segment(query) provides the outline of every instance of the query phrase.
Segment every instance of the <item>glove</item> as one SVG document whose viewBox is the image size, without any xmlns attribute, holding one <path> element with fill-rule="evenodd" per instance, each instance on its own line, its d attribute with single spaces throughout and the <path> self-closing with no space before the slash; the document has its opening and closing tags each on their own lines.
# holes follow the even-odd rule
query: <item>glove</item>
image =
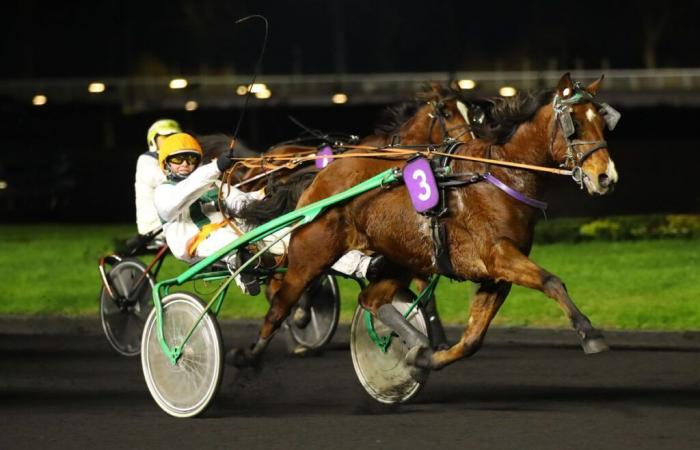
<svg viewBox="0 0 700 450">
<path fill-rule="evenodd" d="M 233 162 L 229 156 L 229 155 L 228 151 L 218 156 L 216 162 L 218 168 L 220 172 L 223 172 L 230 168 L 233 164 Z"/>
<path fill-rule="evenodd" d="M 141 250 L 147 243 L 151 241 L 152 237 L 145 235 L 138 234 L 133 237 L 128 239 L 124 244 L 119 253 L 126 254 L 132 256 L 141 251 Z"/>
</svg>

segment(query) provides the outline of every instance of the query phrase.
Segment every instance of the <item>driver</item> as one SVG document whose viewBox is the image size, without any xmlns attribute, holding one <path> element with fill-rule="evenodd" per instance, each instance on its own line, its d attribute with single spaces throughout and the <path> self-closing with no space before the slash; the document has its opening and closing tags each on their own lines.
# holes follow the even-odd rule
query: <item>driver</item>
<svg viewBox="0 0 700 450">
<path fill-rule="evenodd" d="M 153 201 L 155 188 L 166 180 L 159 167 L 157 150 L 164 139 L 168 136 L 182 131 L 178 122 L 170 119 L 162 119 L 152 123 L 147 132 L 148 151 L 140 155 L 137 161 L 134 186 L 135 190 L 136 222 L 139 235 L 143 236 L 161 227 L 161 223 Z M 155 247 L 162 245 L 162 235 L 150 244 Z"/>
<path fill-rule="evenodd" d="M 166 240 L 175 257 L 191 263 L 205 258 L 239 237 L 238 233 L 228 226 L 219 208 L 218 195 L 218 181 L 222 173 L 234 163 L 225 152 L 215 160 L 201 165 L 203 153 L 199 143 L 191 134 L 177 133 L 166 138 L 161 145 L 158 155 L 160 167 L 167 179 L 155 189 L 154 204 L 162 222 Z M 338 260 L 332 268 L 346 274 L 365 278 L 367 271 L 379 272 L 384 263 L 381 257 L 372 258 L 358 251 L 351 251 Z M 264 194 L 260 191 L 246 193 L 230 186 L 227 196 L 222 201 L 230 215 L 235 216 L 249 200 L 262 198 Z M 247 293 L 255 295 L 260 291 L 255 276 L 242 274 L 235 281 Z M 271 247 L 270 253 L 283 255 L 287 242 L 280 241 Z M 273 234 L 262 240 L 269 243 L 278 237 Z M 242 228 L 248 228 L 242 223 Z"/>
</svg>

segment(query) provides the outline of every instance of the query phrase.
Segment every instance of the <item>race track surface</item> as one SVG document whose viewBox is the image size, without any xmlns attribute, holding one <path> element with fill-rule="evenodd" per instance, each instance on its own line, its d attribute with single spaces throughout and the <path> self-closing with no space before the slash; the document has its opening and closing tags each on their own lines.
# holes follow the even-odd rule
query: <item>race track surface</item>
<svg viewBox="0 0 700 450">
<path fill-rule="evenodd" d="M 684 349 L 619 348 L 604 354 L 588 356 L 573 346 L 549 346 L 487 341 L 478 355 L 431 375 L 426 387 L 411 404 L 389 407 L 377 403 L 366 395 L 355 376 L 347 344 L 347 333 L 342 330 L 323 356 L 300 358 L 288 355 L 280 335 L 272 345 L 261 370 L 227 368 L 216 404 L 200 419 L 173 419 L 161 411 L 151 399 L 142 376 L 139 358 L 126 358 L 113 353 L 101 335 L 22 336 L 0 335 L 0 449 L 110 448 L 177 449 L 221 448 L 256 449 L 433 449 L 700 449 L 700 351 Z M 249 343 L 254 335 L 251 328 L 237 334 L 224 329 L 226 342 Z"/>
</svg>

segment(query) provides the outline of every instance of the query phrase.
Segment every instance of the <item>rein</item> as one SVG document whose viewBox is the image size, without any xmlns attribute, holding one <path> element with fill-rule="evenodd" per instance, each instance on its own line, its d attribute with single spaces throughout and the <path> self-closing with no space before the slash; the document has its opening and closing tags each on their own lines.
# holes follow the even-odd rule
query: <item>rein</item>
<svg viewBox="0 0 700 450">
<path fill-rule="evenodd" d="M 359 145 L 343 145 L 338 148 L 361 150 L 369 150 L 369 153 L 342 153 L 334 155 L 334 158 L 372 157 L 377 158 L 399 158 L 404 156 L 408 157 L 420 154 L 429 158 L 433 155 L 500 166 L 549 173 L 559 175 L 570 176 L 574 174 L 572 170 L 553 168 L 522 163 L 446 153 L 435 150 L 439 145 L 426 144 L 424 145 L 395 145 L 382 147 Z M 316 151 L 316 147 L 308 147 L 309 152 L 306 156 L 290 155 L 275 155 L 251 158 L 232 158 L 233 160 L 251 164 L 249 167 L 261 167 L 261 162 L 288 161 L 288 164 L 280 165 L 269 164 L 272 168 L 280 169 L 292 165 L 291 168 L 299 164 L 325 157 L 312 154 Z M 447 140 L 440 147 L 454 143 Z M 457 145 L 464 145 L 465 143 L 458 142 Z"/>
</svg>

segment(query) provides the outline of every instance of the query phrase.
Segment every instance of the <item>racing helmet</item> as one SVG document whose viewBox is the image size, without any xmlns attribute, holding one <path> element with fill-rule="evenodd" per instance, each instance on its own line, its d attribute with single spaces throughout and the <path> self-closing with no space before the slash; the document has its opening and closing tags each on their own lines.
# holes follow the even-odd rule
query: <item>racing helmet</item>
<svg viewBox="0 0 700 450">
<path fill-rule="evenodd" d="M 156 140 L 158 136 L 168 136 L 177 133 L 182 132 L 182 129 L 177 121 L 170 119 L 161 119 L 152 124 L 147 133 L 147 143 L 149 151 L 156 152 L 158 151 L 157 143 Z"/>
<path fill-rule="evenodd" d="M 158 152 L 158 156 L 159 164 L 162 170 L 167 173 L 166 161 L 168 157 L 179 154 L 188 153 L 193 153 L 198 154 L 201 160 L 203 156 L 203 152 L 199 143 L 194 137 L 186 133 L 179 132 L 168 136 L 163 142 Z"/>
</svg>

